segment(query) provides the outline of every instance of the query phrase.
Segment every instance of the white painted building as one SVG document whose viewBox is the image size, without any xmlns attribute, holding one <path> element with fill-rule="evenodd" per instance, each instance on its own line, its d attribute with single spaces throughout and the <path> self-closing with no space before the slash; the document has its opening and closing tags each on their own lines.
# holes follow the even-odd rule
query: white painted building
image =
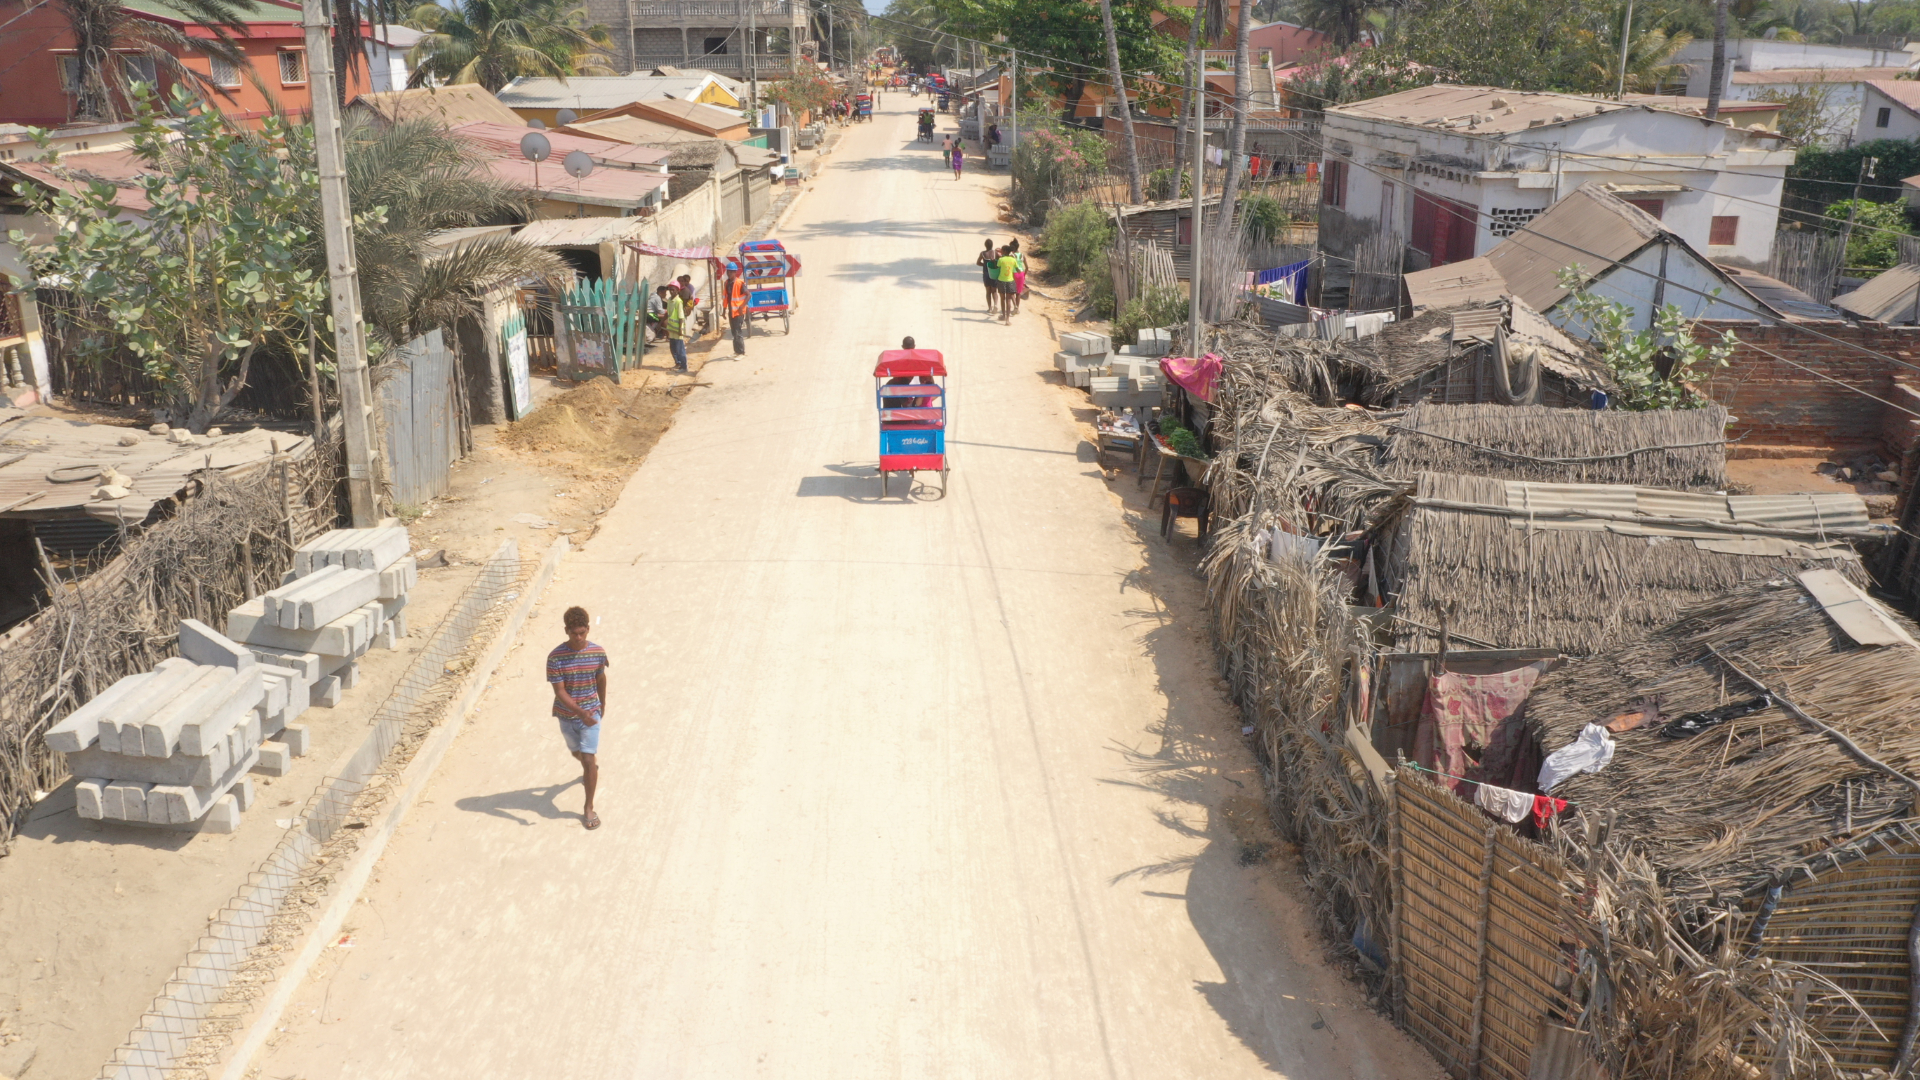
<svg viewBox="0 0 1920 1080">
<path fill-rule="evenodd" d="M 396 24 L 374 25 L 364 41 L 368 62 L 368 71 L 373 92 L 398 91 L 406 88 L 412 71 L 406 54 L 425 36 L 422 31 Z"/>
<path fill-rule="evenodd" d="M 1823 143 L 1843 145 L 1853 132 L 1870 82 L 1893 79 L 1914 67 L 1919 57 L 1907 51 L 1749 38 L 1726 41 L 1727 65 L 1721 96 L 1727 100 L 1750 101 L 1811 92 L 1823 96 Z M 1711 39 L 1695 39 L 1676 53 L 1672 61 L 1686 70 L 1686 95 L 1705 98 L 1711 85 Z"/>
<path fill-rule="evenodd" d="M 1920 138 L 1920 80 L 1875 80 L 1867 83 L 1852 141 L 1856 143 L 1880 139 L 1908 140 Z"/>
<path fill-rule="evenodd" d="M 1597 184 L 1645 211 L 1710 258 L 1747 267 L 1765 267 L 1771 251 L 1786 170 L 1794 156 L 1778 136 L 1663 108 L 1573 95 L 1437 85 L 1327 109 L 1325 113 L 1321 245 L 1339 267 L 1369 237 L 1388 229 L 1404 241 L 1410 269 L 1455 263 L 1484 254 L 1563 196 L 1587 184 Z"/>
</svg>

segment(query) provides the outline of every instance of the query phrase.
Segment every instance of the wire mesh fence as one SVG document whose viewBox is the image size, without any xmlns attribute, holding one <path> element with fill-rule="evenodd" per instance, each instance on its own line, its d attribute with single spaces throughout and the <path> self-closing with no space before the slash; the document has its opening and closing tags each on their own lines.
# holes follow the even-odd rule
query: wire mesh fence
<svg viewBox="0 0 1920 1080">
<path fill-rule="evenodd" d="M 313 913 L 332 889 L 335 874 L 359 844 L 364 829 L 393 792 L 395 779 L 444 711 L 474 659 L 519 594 L 526 567 L 512 541 L 503 544 L 464 591 L 373 717 L 365 742 L 337 772 L 326 779 L 289 826 L 283 839 L 210 922 L 207 931 L 164 985 L 129 1036 L 97 1074 L 103 1080 L 175 1080 L 206 1077 L 241 1025 L 249 1003 L 269 989 L 285 956 L 294 950 Z"/>
</svg>

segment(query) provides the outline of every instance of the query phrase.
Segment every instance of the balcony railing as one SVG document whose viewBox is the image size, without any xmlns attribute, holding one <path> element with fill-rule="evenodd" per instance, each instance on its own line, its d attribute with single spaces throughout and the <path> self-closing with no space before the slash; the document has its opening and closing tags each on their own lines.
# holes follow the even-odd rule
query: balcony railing
<svg viewBox="0 0 1920 1080">
<path fill-rule="evenodd" d="M 702 20 L 713 20 L 721 24 L 745 23 L 750 15 L 760 19 L 784 20 L 792 17 L 794 10 L 791 0 L 633 0 L 632 13 L 635 20 L 657 20 L 677 23 Z"/>
<path fill-rule="evenodd" d="M 684 56 L 677 52 L 653 51 L 635 54 L 633 64 L 634 70 L 647 70 L 669 66 L 694 68 L 731 76 L 748 77 L 745 53 L 703 54 L 696 47 Z M 761 78 L 782 78 L 793 70 L 793 58 L 789 55 L 760 53 L 753 56 L 755 72 Z"/>
</svg>

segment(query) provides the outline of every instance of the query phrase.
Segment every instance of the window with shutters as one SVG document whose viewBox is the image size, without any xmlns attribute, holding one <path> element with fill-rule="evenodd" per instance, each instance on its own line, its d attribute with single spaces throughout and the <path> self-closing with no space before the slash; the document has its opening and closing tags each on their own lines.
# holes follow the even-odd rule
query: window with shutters
<svg viewBox="0 0 1920 1080">
<path fill-rule="evenodd" d="M 304 84 L 307 80 L 304 50 L 285 50 L 278 53 L 280 78 L 283 85 L 291 85 Z"/>
<path fill-rule="evenodd" d="M 1890 117 L 1891 111 L 1890 107 L 1882 107 L 1877 110 L 1875 125 L 1876 128 L 1887 128 L 1890 124 Z"/>
<path fill-rule="evenodd" d="M 1739 216 L 1712 216 L 1710 223 L 1709 246 L 1731 246 L 1737 244 Z"/>
<path fill-rule="evenodd" d="M 216 86 L 225 88 L 236 87 L 242 85 L 238 66 L 226 59 L 213 56 L 210 60 L 210 72 L 212 81 Z"/>
<path fill-rule="evenodd" d="M 1623 200 L 1658 220 L 1663 217 L 1664 201 L 1659 199 L 1635 198 Z"/>
<path fill-rule="evenodd" d="M 80 85 L 80 61 L 76 55 L 66 54 L 58 56 L 59 70 L 62 88 L 67 94 L 78 94 Z"/>
<path fill-rule="evenodd" d="M 1346 204 L 1348 162 L 1330 159 L 1325 164 L 1322 174 L 1322 194 L 1323 204 L 1338 208 L 1344 208 Z"/>
</svg>

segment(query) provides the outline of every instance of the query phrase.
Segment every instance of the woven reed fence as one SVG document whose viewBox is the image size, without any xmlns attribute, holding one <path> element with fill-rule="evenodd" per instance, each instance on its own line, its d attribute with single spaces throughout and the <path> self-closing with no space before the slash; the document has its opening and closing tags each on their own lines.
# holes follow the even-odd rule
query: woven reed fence
<svg viewBox="0 0 1920 1080">
<path fill-rule="evenodd" d="M 336 434 L 319 442 L 288 436 L 289 450 L 244 471 L 195 473 L 188 492 L 169 517 L 124 539 L 116 558 L 79 583 L 51 582 L 49 603 L 0 652 L 0 855 L 5 853 L 40 792 L 49 791 L 65 778 L 64 758 L 45 749 L 45 730 L 119 679 L 147 669 L 174 653 L 180 620 L 193 618 L 220 629 L 229 610 L 262 591 L 277 587 L 296 547 L 335 524 L 339 445 Z"/>
</svg>

